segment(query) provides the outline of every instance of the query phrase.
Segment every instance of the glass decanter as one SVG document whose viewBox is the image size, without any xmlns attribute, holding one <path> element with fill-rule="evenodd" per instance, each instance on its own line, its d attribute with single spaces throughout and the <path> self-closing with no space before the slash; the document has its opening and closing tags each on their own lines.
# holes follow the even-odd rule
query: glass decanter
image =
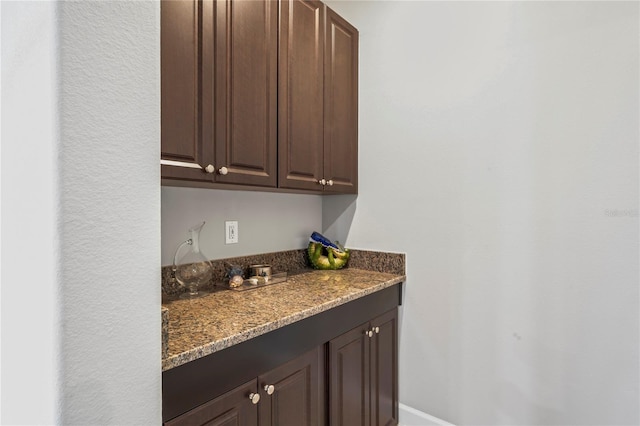
<svg viewBox="0 0 640 426">
<path fill-rule="evenodd" d="M 210 282 L 213 272 L 213 267 L 210 261 L 204 256 L 200 250 L 199 241 L 200 232 L 206 222 L 204 222 L 188 230 L 191 237 L 179 245 L 174 256 L 173 269 L 176 280 L 182 285 L 188 289 L 188 291 L 180 295 L 180 299 L 189 299 L 199 297 L 208 294 L 208 292 L 198 291 L 200 287 Z M 181 250 L 186 246 L 188 250 Z"/>
</svg>

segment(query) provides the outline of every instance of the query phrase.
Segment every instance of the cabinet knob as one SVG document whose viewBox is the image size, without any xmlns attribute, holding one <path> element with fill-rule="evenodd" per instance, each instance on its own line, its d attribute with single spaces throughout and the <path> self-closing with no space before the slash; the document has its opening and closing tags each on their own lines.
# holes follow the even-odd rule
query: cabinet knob
<svg viewBox="0 0 640 426">
<path fill-rule="evenodd" d="M 218 171 L 219 174 L 222 175 L 227 175 L 228 173 L 228 168 L 223 166 L 224 167 L 221 167 Z"/>
<path fill-rule="evenodd" d="M 373 336 L 373 331 L 371 330 L 366 330 L 365 333 L 366 336 L 370 338 Z"/>
<path fill-rule="evenodd" d="M 324 186 L 325 185 L 327 184 L 326 180 L 324 178 L 319 180 L 318 181 L 319 184 Z"/>
<path fill-rule="evenodd" d="M 272 395 L 274 393 L 275 389 L 274 385 L 266 385 L 265 384 L 264 389 L 268 395 Z"/>
<path fill-rule="evenodd" d="M 380 330 L 379 327 L 376 326 L 374 329 L 375 333 L 378 334 Z"/>
<path fill-rule="evenodd" d="M 260 399 L 260 395 L 257 393 L 250 393 L 249 396 L 250 401 L 255 405 L 256 403 L 257 405 Z"/>
<path fill-rule="evenodd" d="M 210 164 L 204 168 L 204 169 L 206 173 L 213 173 L 215 170 L 214 166 Z"/>
<path fill-rule="evenodd" d="M 334 183 L 333 180 L 328 180 L 327 183 L 327 185 L 332 186 L 333 186 Z"/>
</svg>

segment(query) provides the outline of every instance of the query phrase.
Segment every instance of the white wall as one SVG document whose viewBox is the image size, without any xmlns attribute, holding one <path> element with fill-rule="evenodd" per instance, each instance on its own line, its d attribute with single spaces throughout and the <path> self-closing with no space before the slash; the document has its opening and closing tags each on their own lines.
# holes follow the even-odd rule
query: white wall
<svg viewBox="0 0 640 426">
<path fill-rule="evenodd" d="M 210 259 L 217 259 L 263 253 L 306 248 L 309 237 L 313 231 L 320 231 L 322 226 L 322 195 L 281 194 L 258 192 L 169 187 L 162 187 L 162 265 L 171 265 L 175 251 L 179 244 L 189 238 L 188 229 L 204 220 L 206 224 L 201 233 L 201 250 Z M 225 245 L 225 220 L 237 220 L 239 227 L 239 243 Z"/>
<path fill-rule="evenodd" d="M 57 30 L 57 11 L 54 2 L 1 2 L 1 76 L 2 102 L 1 129 L 1 247 L 1 331 L 2 345 L 0 379 L 2 409 L 0 424 L 54 424 L 60 421 L 60 325 L 59 300 L 61 281 L 59 264 L 60 204 L 58 187 L 59 153 L 58 118 Z"/>
<path fill-rule="evenodd" d="M 160 278 L 159 91 L 159 4 L 155 2 L 3 2 L 2 7 L 2 339 L 2 424 L 157 424 L 161 423 L 160 304 Z"/>
<path fill-rule="evenodd" d="M 638 424 L 639 297 L 638 290 L 639 19 L 638 2 L 327 2 L 360 29 L 360 196 L 325 198 L 323 228 L 350 247 L 407 251 L 408 278 L 402 315 L 400 355 L 400 402 L 456 424 Z"/>
<path fill-rule="evenodd" d="M 68 424 L 159 424 L 161 420 L 160 264 L 160 180 L 158 159 L 160 155 L 160 59 L 159 2 L 130 2 L 64 2 L 60 3 L 61 167 L 62 233 L 62 301 L 63 423 Z"/>
</svg>

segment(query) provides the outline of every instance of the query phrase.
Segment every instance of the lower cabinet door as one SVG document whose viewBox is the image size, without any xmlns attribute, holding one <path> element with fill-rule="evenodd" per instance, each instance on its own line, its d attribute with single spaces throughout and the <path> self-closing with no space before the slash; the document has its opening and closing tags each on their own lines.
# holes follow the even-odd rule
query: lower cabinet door
<svg viewBox="0 0 640 426">
<path fill-rule="evenodd" d="M 259 406 L 259 426 L 318 426 L 324 424 L 324 381 L 322 380 L 324 367 L 322 346 L 311 351 L 259 377 L 258 382 L 261 395 Z"/>
<path fill-rule="evenodd" d="M 200 426 L 204 425 L 211 426 L 234 426 L 257 425 L 258 406 L 251 401 L 250 395 L 257 392 L 255 379 L 224 394 L 217 398 L 165 423 L 166 426 Z"/>
<path fill-rule="evenodd" d="M 398 424 L 398 344 L 397 311 L 396 308 L 334 339 L 329 342 L 329 405 L 330 425 L 335 426 L 390 426 Z"/>
<path fill-rule="evenodd" d="M 330 396 L 330 425 L 335 426 L 370 426 L 370 337 L 366 334 L 368 330 L 368 322 L 334 339 L 329 342 L 329 361 L 330 371 L 329 378 L 330 384 L 329 388 Z"/>
<path fill-rule="evenodd" d="M 372 425 L 387 426 L 398 424 L 398 341 L 397 308 L 372 320 L 371 327 L 374 332 L 371 342 L 371 379 Z"/>
</svg>

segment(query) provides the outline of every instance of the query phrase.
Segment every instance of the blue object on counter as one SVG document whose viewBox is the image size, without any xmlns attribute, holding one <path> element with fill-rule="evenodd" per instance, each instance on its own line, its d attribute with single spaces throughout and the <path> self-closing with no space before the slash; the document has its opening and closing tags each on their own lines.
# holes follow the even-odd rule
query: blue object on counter
<svg viewBox="0 0 640 426">
<path fill-rule="evenodd" d="M 344 253 L 344 249 L 333 243 L 328 239 L 319 233 L 317 232 L 313 232 L 310 238 L 310 242 L 323 244 L 322 245 L 326 248 L 331 248 L 339 252 L 340 253 Z"/>
</svg>

